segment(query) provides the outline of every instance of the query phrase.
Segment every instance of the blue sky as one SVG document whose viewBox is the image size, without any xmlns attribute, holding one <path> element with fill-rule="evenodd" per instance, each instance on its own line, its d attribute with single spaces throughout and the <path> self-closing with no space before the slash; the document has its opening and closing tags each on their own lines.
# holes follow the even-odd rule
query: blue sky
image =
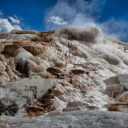
<svg viewBox="0 0 128 128">
<path fill-rule="evenodd" d="M 3 13 L 3 15 L 6 19 L 9 16 L 13 16 L 15 15 L 20 18 L 21 21 L 24 26 L 24 29 L 32 29 L 40 31 L 46 29 L 43 27 L 45 27 L 43 22 L 45 21 L 43 20 L 46 12 L 48 8 L 52 7 L 56 2 L 56 0 L 0 0 L 0 9 Z"/>
<path fill-rule="evenodd" d="M 100 28 L 107 34 L 115 36 L 119 38 L 124 41 L 128 41 L 128 9 L 128 0 L 0 0 L 0 32 L 9 31 L 15 28 L 26 29 L 30 29 L 40 31 L 44 31 L 54 29 L 58 27 L 75 25 L 76 26 L 96 26 Z M 7 27 L 8 25 L 9 29 Z M 2 20 L 5 19 L 7 20 Z"/>
</svg>

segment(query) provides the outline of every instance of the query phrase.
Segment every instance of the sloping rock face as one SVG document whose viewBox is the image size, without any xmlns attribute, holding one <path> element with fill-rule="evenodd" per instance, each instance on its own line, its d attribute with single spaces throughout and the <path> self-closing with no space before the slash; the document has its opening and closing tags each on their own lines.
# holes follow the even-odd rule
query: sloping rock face
<svg viewBox="0 0 128 128">
<path fill-rule="evenodd" d="M 111 111 L 128 112 L 127 104 L 128 96 L 128 87 L 127 83 L 128 73 L 128 46 L 122 42 L 118 40 L 105 36 L 101 31 L 96 28 L 94 28 L 64 27 L 66 28 L 60 28 L 54 31 L 45 32 L 23 31 L 13 31 L 9 33 L 5 33 L 0 35 L 0 100 L 0 107 L 2 111 L 0 111 L 1 116 L 5 115 L 10 116 L 20 117 L 27 116 L 36 117 L 41 115 L 48 116 L 54 116 L 59 114 L 63 112 L 81 110 L 88 110 Z"/>
<path fill-rule="evenodd" d="M 4 117 L 1 121 L 0 127 L 9 126 L 15 128 L 127 128 L 128 126 L 128 116 L 127 114 L 114 112 L 113 113 L 109 112 L 93 111 L 89 111 L 85 110 L 87 111 L 80 111 L 66 112 L 57 116 L 53 117 L 48 117 L 46 118 L 42 117 L 34 119 L 30 118 L 16 118 L 18 119 L 13 118 L 9 118 L 8 121 L 7 123 L 6 121 L 6 117 Z"/>
</svg>

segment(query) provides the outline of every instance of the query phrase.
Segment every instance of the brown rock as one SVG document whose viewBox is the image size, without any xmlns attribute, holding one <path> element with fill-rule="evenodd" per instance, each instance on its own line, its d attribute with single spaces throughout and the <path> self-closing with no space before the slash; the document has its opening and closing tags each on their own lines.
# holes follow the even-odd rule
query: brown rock
<svg viewBox="0 0 128 128">
<path fill-rule="evenodd" d="M 120 93 L 120 86 L 117 84 L 112 84 L 114 85 L 110 85 L 106 87 L 106 91 L 105 91 L 109 96 L 113 97 L 117 96 L 116 93 L 117 95 L 119 91 Z"/>
<path fill-rule="evenodd" d="M 6 45 L 3 50 L 2 53 L 3 54 L 7 54 L 11 56 L 15 56 L 17 51 L 17 49 L 22 48 L 18 45 Z"/>
<path fill-rule="evenodd" d="M 119 101 L 124 102 L 128 102 L 128 91 L 127 91 L 123 93 L 119 96 L 118 100 L 119 98 Z"/>
<path fill-rule="evenodd" d="M 61 68 L 65 66 L 65 63 L 64 62 L 60 60 L 57 60 L 53 63 L 55 63 L 55 66 Z"/>
<path fill-rule="evenodd" d="M 106 105 L 106 107 L 107 107 L 109 111 L 115 111 L 124 112 L 128 113 L 128 104 L 124 102 L 116 102 L 118 103 L 114 103 Z"/>
<path fill-rule="evenodd" d="M 51 67 L 46 70 L 57 78 L 59 78 L 61 71 L 60 70 L 56 68 Z"/>
<path fill-rule="evenodd" d="M 64 91 L 60 89 L 54 89 L 53 92 L 54 95 L 57 96 L 64 95 Z"/>
<path fill-rule="evenodd" d="M 4 33 L 0 34 L 0 39 L 4 39 L 8 37 L 9 33 Z"/>
<path fill-rule="evenodd" d="M 106 85 L 119 84 L 120 83 L 118 77 L 116 75 L 115 77 L 111 77 L 105 80 L 104 81 Z"/>
<path fill-rule="evenodd" d="M 41 41 L 46 42 L 50 42 L 54 39 L 50 36 L 46 36 L 43 35 L 39 36 L 30 40 L 38 42 Z"/>
<path fill-rule="evenodd" d="M 119 95 L 120 91 L 119 93 L 119 90 L 116 90 L 112 92 L 112 97 L 115 98 Z"/>
<path fill-rule="evenodd" d="M 43 48 L 42 47 L 30 46 L 24 46 L 23 48 L 30 52 L 31 53 L 35 56 L 42 53 L 43 52 Z"/>
<path fill-rule="evenodd" d="M 27 108 L 28 113 L 29 112 L 33 112 L 42 111 L 44 110 L 44 108 L 39 106 L 40 105 L 32 104 Z"/>
<path fill-rule="evenodd" d="M 32 30 L 27 31 L 23 30 L 25 31 L 21 30 L 13 30 L 12 29 L 11 34 L 37 34 L 37 32 Z"/>
<path fill-rule="evenodd" d="M 118 106 L 116 105 L 110 105 L 109 107 L 108 105 L 108 110 L 111 111 L 118 111 Z"/>
<path fill-rule="evenodd" d="M 85 73 L 84 70 L 80 69 L 72 69 L 71 72 L 72 74 L 79 75 Z"/>
</svg>

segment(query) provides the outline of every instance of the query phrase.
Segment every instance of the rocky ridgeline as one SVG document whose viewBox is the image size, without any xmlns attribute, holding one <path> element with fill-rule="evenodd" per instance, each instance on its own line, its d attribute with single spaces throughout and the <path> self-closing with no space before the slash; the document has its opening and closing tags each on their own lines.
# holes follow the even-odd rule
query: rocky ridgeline
<svg viewBox="0 0 128 128">
<path fill-rule="evenodd" d="M 128 79 L 128 45 L 120 41 L 106 36 L 96 28 L 65 27 L 66 28 L 60 28 L 54 31 L 45 32 L 25 31 L 14 31 L 7 33 L 0 34 L 0 113 L 1 117 L 9 116 L 13 116 L 17 118 L 20 117 L 24 118 L 33 117 L 37 118 L 39 116 L 54 116 L 59 114 L 63 112 L 80 110 L 84 110 L 111 111 L 117 111 L 127 113 L 128 111 Z"/>
</svg>

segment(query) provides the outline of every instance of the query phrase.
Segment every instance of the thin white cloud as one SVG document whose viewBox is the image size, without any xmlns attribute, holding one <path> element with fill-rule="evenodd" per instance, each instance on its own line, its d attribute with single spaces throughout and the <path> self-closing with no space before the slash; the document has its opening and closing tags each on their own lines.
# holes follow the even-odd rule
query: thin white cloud
<svg viewBox="0 0 128 128">
<path fill-rule="evenodd" d="M 9 16 L 9 20 L 10 19 L 12 23 L 20 24 L 20 20 L 14 17 Z"/>
<path fill-rule="evenodd" d="M 4 15 L 1 9 L 0 12 L 0 33 L 9 32 L 13 30 L 22 30 L 21 25 L 19 18 L 15 15 L 14 17 L 10 16 L 8 18 L 4 18 Z"/>
<path fill-rule="evenodd" d="M 16 30 L 22 30 L 21 26 L 19 25 L 13 25 L 13 28 Z"/>
<path fill-rule="evenodd" d="M 127 22 L 123 20 L 115 21 L 117 20 L 111 19 L 101 24 L 99 24 L 99 27 L 107 34 L 118 38 L 122 40 L 127 41 L 128 39 L 128 30 L 127 25 L 128 27 L 128 22 Z"/>
<path fill-rule="evenodd" d="M 0 18 L 0 33 L 4 32 L 8 32 L 14 29 L 10 22 L 9 23 L 8 19 L 4 19 Z"/>
<path fill-rule="evenodd" d="M 68 23 L 58 16 L 53 16 L 49 17 L 50 18 L 46 21 L 49 22 L 50 22 L 57 25 L 67 25 Z"/>
<path fill-rule="evenodd" d="M 91 27 L 96 27 L 96 25 L 93 19 L 91 18 L 89 18 L 84 15 L 80 13 L 78 14 L 76 14 L 75 18 L 74 18 L 70 24 L 70 25 L 77 26 Z"/>
<path fill-rule="evenodd" d="M 58 25 L 60 22 L 57 24 L 58 23 L 50 24 L 50 23 L 54 21 L 55 20 L 52 20 L 56 18 L 52 17 L 52 16 L 62 17 L 60 18 L 64 20 L 62 21 L 66 21 L 66 23 L 60 25 L 63 26 L 67 26 L 65 25 L 73 26 L 71 25 L 82 26 L 97 26 L 95 25 L 95 21 L 92 17 L 94 9 L 96 11 L 97 11 L 96 7 L 95 7 L 97 2 L 95 2 L 100 0 L 85 1 L 87 0 L 76 0 L 72 1 L 68 0 L 58 0 L 54 7 L 49 9 L 51 10 L 48 11 L 46 16 L 45 17 L 46 29 L 52 29 L 50 28 L 54 29 L 58 27 Z M 106 0 L 101 0 L 103 1 L 99 3 L 104 3 L 102 2 Z M 53 19 L 49 19 L 51 16 L 52 18 Z M 51 22 L 47 22 L 47 21 L 51 21 Z"/>
<path fill-rule="evenodd" d="M 12 17 L 9 17 L 9 19 L 1 18 L 0 19 L 0 33 L 9 32 L 13 30 L 22 30 L 21 26 L 20 25 L 20 20 L 17 19 Z M 10 19 L 11 21 L 12 22 L 9 21 Z M 3 14 L 2 13 L 2 15 L 3 15 Z"/>
<path fill-rule="evenodd" d="M 61 26 L 67 26 L 65 25 L 72 26 L 89 26 L 98 27 L 107 34 L 110 35 L 118 37 L 120 39 L 125 41 L 128 40 L 128 35 L 127 37 L 128 29 L 128 23 L 125 21 L 117 21 L 113 19 L 110 19 L 101 23 L 97 19 L 101 16 L 97 14 L 99 14 L 103 11 L 104 7 L 104 4 L 106 4 L 107 0 L 88 0 L 90 1 L 84 0 L 58 0 L 56 4 L 48 11 L 46 16 L 45 17 L 46 29 L 48 30 L 52 29 L 56 29 L 61 22 L 57 22 L 54 17 L 49 19 L 49 17 L 55 16 L 60 17 L 65 22 L 66 20 L 66 24 L 61 24 Z M 55 24 L 51 24 L 51 22 L 54 23 Z M 46 22 L 49 20 L 50 22 Z"/>
</svg>

